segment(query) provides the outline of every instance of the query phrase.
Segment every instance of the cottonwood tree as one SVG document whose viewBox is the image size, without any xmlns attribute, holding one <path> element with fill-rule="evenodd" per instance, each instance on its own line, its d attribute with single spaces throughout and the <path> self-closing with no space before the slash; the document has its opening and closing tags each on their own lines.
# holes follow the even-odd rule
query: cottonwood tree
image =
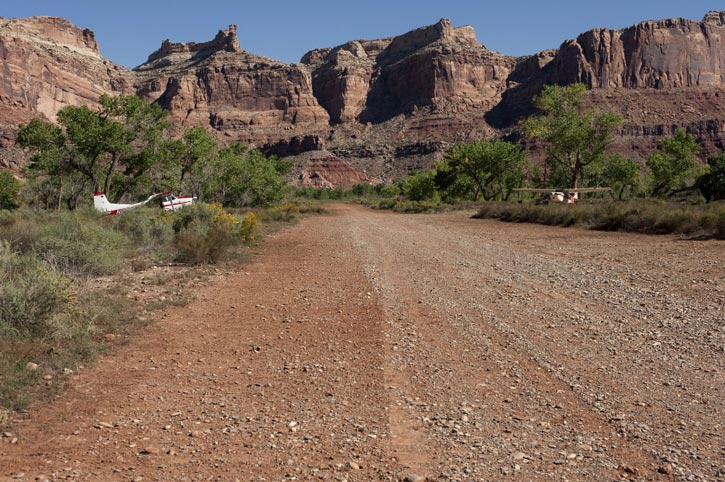
<svg viewBox="0 0 725 482">
<path fill-rule="evenodd" d="M 636 161 L 619 153 L 610 154 L 600 163 L 592 165 L 592 177 L 599 183 L 612 187 L 614 192 L 618 199 L 622 200 L 627 192 L 631 195 L 636 192 L 640 191 L 642 187 L 642 165 Z"/>
<path fill-rule="evenodd" d="M 86 106 L 69 106 L 60 110 L 57 117 L 58 126 L 42 119 L 35 119 L 19 128 L 18 144 L 34 151 L 30 168 L 51 175 L 66 176 L 76 174 L 84 178 L 83 189 L 87 183 L 95 191 L 104 191 L 114 201 L 141 185 L 150 184 L 150 173 L 158 164 L 168 146 L 164 133 L 170 124 L 166 120 L 167 112 L 157 105 L 152 105 L 135 96 L 123 96 L 111 97 L 104 95 L 100 98 L 100 110 L 94 110 Z"/>
<path fill-rule="evenodd" d="M 522 122 L 523 130 L 529 138 L 542 141 L 547 156 L 546 161 L 552 170 L 561 170 L 566 175 L 569 187 L 578 188 L 584 179 L 586 167 L 603 159 L 612 144 L 615 130 L 621 123 L 621 118 L 613 113 L 594 111 L 584 111 L 582 107 L 586 87 L 582 84 L 572 84 L 564 87 L 552 85 L 545 86 L 540 94 L 534 98 L 534 105 L 541 111 L 540 115 L 529 118 Z"/>
<path fill-rule="evenodd" d="M 287 183 L 284 175 L 290 171 L 292 165 L 275 157 L 265 157 L 259 150 L 249 150 L 246 146 L 239 144 L 233 144 L 228 147 L 220 150 L 207 172 L 203 188 L 205 197 L 227 205 L 240 207 L 247 206 L 269 206 L 281 200 L 284 196 Z"/>
<path fill-rule="evenodd" d="M 521 146 L 497 139 L 492 141 L 487 140 L 453 146 L 446 155 L 443 163 L 437 166 L 438 175 L 437 181 L 441 187 L 454 193 L 470 195 L 472 200 L 477 200 L 481 195 L 487 201 L 498 197 L 506 199 L 513 188 L 521 185 L 523 178 L 523 168 L 525 156 Z"/>
<path fill-rule="evenodd" d="M 179 184 L 183 187 L 188 187 L 193 194 L 202 195 L 202 185 L 210 166 L 215 160 L 218 155 L 218 147 L 216 139 L 202 126 L 197 126 L 186 130 L 179 141 L 178 150 L 180 165 L 180 171 Z"/>
<path fill-rule="evenodd" d="M 658 149 L 647 159 L 646 164 L 650 171 L 651 191 L 652 196 L 663 196 L 673 189 L 685 188 L 692 185 L 701 172 L 698 161 L 697 156 L 701 149 L 695 138 L 684 129 L 680 128 L 676 130 L 673 137 L 660 140 Z"/>
</svg>

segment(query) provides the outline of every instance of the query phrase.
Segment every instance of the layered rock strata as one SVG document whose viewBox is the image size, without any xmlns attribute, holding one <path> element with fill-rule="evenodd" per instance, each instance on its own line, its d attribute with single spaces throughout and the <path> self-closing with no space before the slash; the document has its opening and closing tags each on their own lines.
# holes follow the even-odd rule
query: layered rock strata
<svg viewBox="0 0 725 482">
<path fill-rule="evenodd" d="M 363 40 L 350 42 L 336 48 L 310 51 L 301 60 L 313 69 L 313 86 L 316 97 L 327 110 L 333 123 L 369 122 L 377 124 L 399 115 L 408 115 L 418 108 L 430 106 L 453 113 L 475 109 L 487 110 L 498 102 L 505 88 L 505 81 L 515 64 L 514 59 L 490 51 L 478 42 L 472 27 L 453 28 L 448 20 L 442 20 L 436 24 L 415 30 L 394 38 L 370 41 Z"/>
<path fill-rule="evenodd" d="M 0 167 L 19 170 L 24 158 L 23 154 L 15 146 L 15 138 L 18 125 L 40 115 L 53 120 L 60 109 L 70 105 L 96 105 L 101 94 L 133 93 L 131 70 L 115 65 L 101 55 L 93 32 L 76 27 L 66 20 L 52 17 L 35 17 L 24 19 L 6 19 L 0 17 Z"/>
<path fill-rule="evenodd" d="M 205 125 L 223 142 L 245 142 L 264 149 L 269 154 L 293 157 L 312 174 L 295 177 L 301 183 L 341 182 L 344 172 L 356 183 L 397 178 L 412 169 L 430 167 L 449 145 L 515 132 L 517 119 L 533 112 L 531 99 L 547 84 L 586 83 L 588 105 L 620 113 L 624 119 L 618 148 L 645 158 L 658 139 L 682 126 L 698 136 L 708 154 L 723 148 L 725 141 L 725 12 L 709 12 L 701 22 L 679 19 L 648 21 L 623 30 L 595 29 L 563 43 L 558 50 L 547 50 L 520 60 L 490 51 L 478 41 L 472 27 L 455 28 L 446 20 L 388 39 L 351 41 L 337 47 L 309 51 L 298 64 L 287 64 L 246 52 L 240 47 L 235 25 L 221 31 L 209 42 L 173 43 L 166 39 L 144 64 L 132 70 L 112 64 L 100 54 L 93 32 L 77 28 L 63 19 L 44 17 L 0 21 L 0 167 L 17 166 L 23 157 L 13 145 L 17 125 L 39 115 L 52 119 L 66 105 L 95 105 L 101 94 L 134 93 L 167 109 L 177 132 L 194 125 Z"/>
<path fill-rule="evenodd" d="M 214 40 L 205 43 L 175 44 L 165 40 L 160 49 L 150 55 L 147 62 L 135 69 L 137 92 L 150 102 L 157 102 L 169 111 L 171 119 L 178 126 L 206 125 L 236 141 L 260 144 L 286 137 L 292 133 L 306 133 L 326 128 L 329 123 L 329 115 L 318 103 L 312 92 L 311 74 L 305 66 L 290 65 L 243 51 L 237 39 L 236 27 L 232 25 L 229 29 L 220 31 Z"/>
</svg>

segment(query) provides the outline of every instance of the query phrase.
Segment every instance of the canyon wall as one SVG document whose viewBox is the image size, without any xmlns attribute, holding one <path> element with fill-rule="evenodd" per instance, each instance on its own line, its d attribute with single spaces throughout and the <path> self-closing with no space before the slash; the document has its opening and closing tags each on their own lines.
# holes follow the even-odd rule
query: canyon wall
<svg viewBox="0 0 725 482">
<path fill-rule="evenodd" d="M 518 118 L 533 113 L 532 98 L 547 84 L 586 83 L 589 106 L 621 113 L 625 122 L 619 137 L 620 148 L 644 158 L 659 139 L 682 125 L 698 137 L 708 154 L 722 148 L 725 137 L 725 12 L 709 12 L 701 22 L 682 19 L 648 21 L 622 30 L 596 29 L 564 42 L 560 48 L 517 59 L 490 51 L 478 41 L 472 27 L 454 27 L 446 20 L 392 38 L 373 40 L 355 40 L 336 47 L 309 51 L 299 63 L 287 64 L 243 51 L 233 24 L 208 42 L 174 43 L 167 39 L 141 66 L 131 70 L 114 64 L 100 54 L 93 32 L 78 28 L 61 18 L 0 19 L 0 167 L 18 167 L 24 155 L 13 146 L 17 125 L 39 115 L 53 120 L 58 110 L 67 105 L 96 105 L 100 94 L 136 94 L 169 110 L 175 134 L 189 126 L 206 125 L 222 143 L 243 142 L 298 161 L 299 167 L 309 166 L 309 172 L 297 171 L 299 182 L 308 185 L 344 184 L 343 178 L 377 181 L 404 175 L 408 170 L 432 165 L 451 143 L 487 138 L 515 131 Z M 325 173 L 335 180 L 322 179 Z"/>
</svg>

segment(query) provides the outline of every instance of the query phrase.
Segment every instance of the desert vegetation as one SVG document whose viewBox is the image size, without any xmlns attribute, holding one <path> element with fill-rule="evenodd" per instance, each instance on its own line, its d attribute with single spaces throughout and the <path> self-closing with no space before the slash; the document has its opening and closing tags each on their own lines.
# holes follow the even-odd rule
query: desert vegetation
<svg viewBox="0 0 725 482">
<path fill-rule="evenodd" d="M 22 209 L 0 211 L 0 411 L 22 408 L 37 394 L 52 393 L 61 385 L 63 378 L 91 359 L 120 334 L 125 334 L 144 324 L 153 310 L 184 301 L 186 294 L 176 300 L 148 300 L 145 306 L 126 297 L 131 279 L 144 276 L 146 271 L 169 265 L 177 274 L 173 278 L 204 277 L 209 268 L 219 264 L 244 262 L 248 256 L 246 246 L 256 242 L 260 236 L 277 229 L 305 214 L 324 212 L 318 203 L 290 201 L 270 208 L 226 209 L 219 203 L 197 203 L 176 212 L 144 207 L 128 211 L 118 216 L 108 216 L 85 208 L 64 211 Z"/>
<path fill-rule="evenodd" d="M 69 374 L 103 348 L 110 335 L 126 332 L 148 318 L 145 312 L 165 305 L 156 301 L 144 307 L 126 298 L 128 278 L 149 268 L 161 266 L 200 267 L 196 272 L 203 277 L 204 266 L 246 259 L 246 246 L 257 241 L 258 237 L 305 214 L 323 211 L 317 202 L 285 201 L 289 191 L 284 177 L 291 165 L 238 144 L 222 146 L 203 128 L 190 128 L 177 137 L 169 136 L 166 111 L 132 96 L 102 97 L 99 111 L 84 107 L 66 107 L 59 112 L 57 124 L 39 118 L 19 127 L 18 142 L 32 155 L 21 183 L 7 171 L 0 174 L 0 410 L 12 410 L 25 406 L 33 395 L 61 385 L 64 374 Z M 89 205 L 96 191 L 104 191 L 113 202 L 144 198 L 155 192 L 178 191 L 197 197 L 197 202 L 174 213 L 144 206 L 113 217 L 95 212 Z"/>
<path fill-rule="evenodd" d="M 700 147 L 691 133 L 679 128 L 672 137 L 663 138 L 644 164 L 612 151 L 614 135 L 621 122 L 619 117 L 610 113 L 582 109 L 585 89 L 580 83 L 564 87 L 546 86 L 534 102 L 540 113 L 520 122 L 520 130 L 527 139 L 541 143 L 545 156 L 543 164 L 531 163 L 519 144 L 500 139 L 487 140 L 453 146 L 434 169 L 416 172 L 390 186 L 376 186 L 374 191 L 357 190 L 365 203 L 374 207 L 404 212 L 434 212 L 460 207 L 480 206 L 477 217 L 492 217 L 507 221 L 529 222 L 648 233 L 678 233 L 687 235 L 722 238 L 723 210 L 721 203 L 713 202 L 725 199 L 725 151 L 703 163 L 698 159 Z M 516 188 L 547 188 L 553 190 L 603 186 L 612 187 L 611 193 L 588 194 L 588 202 L 576 205 L 540 206 L 535 202 L 539 195 L 519 192 L 513 195 Z"/>
<path fill-rule="evenodd" d="M 24 204 L 32 208 L 55 209 L 74 209 L 88 205 L 95 192 L 104 191 L 111 202 L 148 197 L 151 193 L 171 191 L 194 196 L 203 201 L 221 203 L 228 207 L 272 206 L 282 200 L 286 192 L 285 174 L 291 169 L 289 163 L 237 144 L 222 147 L 204 127 L 190 127 L 178 137 L 172 137 L 168 132 L 167 112 L 158 106 L 149 104 L 137 97 L 120 95 L 116 97 L 101 96 L 101 109 L 95 111 L 86 106 L 68 106 L 59 111 L 57 124 L 39 118 L 19 127 L 18 144 L 31 152 L 31 159 L 25 171 L 26 182 L 22 190 L 5 178 L 0 179 L 0 202 L 5 206 Z"/>
<path fill-rule="evenodd" d="M 123 277 L 152 266 L 182 263 L 192 265 L 215 263 L 228 258 L 243 259 L 243 244 L 252 242 L 259 233 L 261 225 L 252 211 L 240 216 L 226 211 L 218 204 L 198 203 L 177 212 L 167 213 L 158 209 L 143 208 L 127 212 L 120 216 L 107 216 L 83 209 L 59 212 L 21 210 L 0 212 L 0 365 L 0 406 L 10 409 L 21 407 L 28 401 L 28 388 L 44 376 L 50 382 L 65 373 L 69 373 L 92 356 L 99 348 L 106 334 L 126 330 L 133 325 L 140 307 L 131 305 L 124 295 Z"/>
</svg>

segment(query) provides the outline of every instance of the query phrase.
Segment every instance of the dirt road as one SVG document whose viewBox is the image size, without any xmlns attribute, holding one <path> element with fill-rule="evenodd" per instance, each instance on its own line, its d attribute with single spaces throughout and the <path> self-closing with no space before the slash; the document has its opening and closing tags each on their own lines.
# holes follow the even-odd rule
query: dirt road
<svg viewBox="0 0 725 482">
<path fill-rule="evenodd" d="M 521 225 L 469 219 L 470 213 L 402 215 L 338 204 L 330 215 L 306 219 L 294 228 L 269 238 L 246 270 L 211 282 L 189 306 L 169 310 L 132 342 L 99 361 L 95 367 L 74 376 L 69 389 L 55 402 L 37 406 L 13 428 L 18 443 L 0 440 L 0 476 L 5 480 L 145 480 L 333 481 L 636 480 L 725 480 L 725 243 Z"/>
</svg>

